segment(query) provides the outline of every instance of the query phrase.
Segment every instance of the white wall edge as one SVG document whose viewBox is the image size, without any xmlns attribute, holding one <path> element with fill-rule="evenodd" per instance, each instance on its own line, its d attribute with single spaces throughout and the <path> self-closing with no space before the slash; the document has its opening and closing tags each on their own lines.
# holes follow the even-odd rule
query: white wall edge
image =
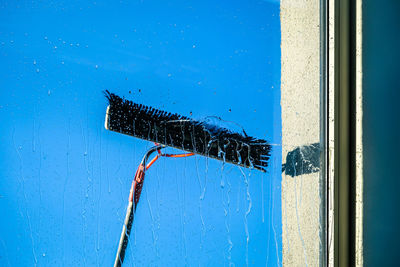
<svg viewBox="0 0 400 267">
<path fill-rule="evenodd" d="M 282 119 L 282 163 L 285 163 L 287 154 L 297 147 L 320 142 L 320 0 L 281 0 L 281 97 Z M 321 194 L 322 189 L 320 175 L 320 171 L 293 177 L 282 173 L 282 266 L 318 266 L 321 261 L 321 249 L 322 245 L 321 240 L 321 207 L 322 203 Z"/>
<path fill-rule="evenodd" d="M 355 252 L 355 256 L 356 266 L 363 266 L 363 141 L 363 128 L 362 122 L 363 118 L 362 99 L 362 0 L 357 0 L 356 3 L 356 160 L 356 211 L 356 215 Z"/>
</svg>

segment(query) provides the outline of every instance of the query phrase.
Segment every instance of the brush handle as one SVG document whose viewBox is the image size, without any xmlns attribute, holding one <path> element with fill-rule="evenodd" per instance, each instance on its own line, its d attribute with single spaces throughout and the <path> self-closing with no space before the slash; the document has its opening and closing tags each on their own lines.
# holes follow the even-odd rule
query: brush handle
<svg viewBox="0 0 400 267">
<path fill-rule="evenodd" d="M 114 263 L 114 267 L 120 267 L 124 261 L 125 253 L 127 247 L 132 226 L 134 217 L 135 210 L 140 198 L 141 192 L 143 185 L 145 170 L 144 164 L 140 164 L 135 174 L 135 177 L 132 183 L 131 189 L 130 191 L 129 202 L 120 239 L 116 257 Z"/>
<path fill-rule="evenodd" d="M 120 267 L 122 264 L 124 260 L 126 248 L 128 244 L 129 237 L 133 221 L 134 215 L 134 207 L 133 202 L 130 201 L 127 208 L 127 211 L 122 231 L 120 239 L 116 258 L 114 263 L 114 267 Z"/>
</svg>

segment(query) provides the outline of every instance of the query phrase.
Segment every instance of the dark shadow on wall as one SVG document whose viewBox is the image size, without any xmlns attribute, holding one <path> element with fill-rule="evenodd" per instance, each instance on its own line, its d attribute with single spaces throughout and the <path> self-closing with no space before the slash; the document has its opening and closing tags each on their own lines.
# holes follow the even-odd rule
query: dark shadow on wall
<svg viewBox="0 0 400 267">
<path fill-rule="evenodd" d="M 282 172 L 285 172 L 285 174 L 293 177 L 305 174 L 314 173 L 320 170 L 320 143 L 313 143 L 315 144 L 300 146 L 289 152 L 286 157 L 286 163 L 282 165 Z"/>
</svg>

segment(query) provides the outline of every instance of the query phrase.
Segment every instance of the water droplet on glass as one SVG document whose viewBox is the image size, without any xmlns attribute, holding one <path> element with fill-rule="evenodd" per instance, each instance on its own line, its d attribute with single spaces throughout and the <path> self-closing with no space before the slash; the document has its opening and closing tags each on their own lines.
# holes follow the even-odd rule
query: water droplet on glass
<svg viewBox="0 0 400 267">
<path fill-rule="evenodd" d="M 48 94 L 50 97 L 51 91 L 51 90 L 48 90 Z"/>
<path fill-rule="evenodd" d="M 38 69 L 36 69 L 36 72 L 39 73 L 41 71 Z"/>
<path fill-rule="evenodd" d="M 36 61 L 35 59 L 33 62 L 33 63 L 35 66 L 37 62 Z"/>
<path fill-rule="evenodd" d="M 46 255 L 47 254 L 43 253 L 42 256 L 45 257 Z"/>
<path fill-rule="evenodd" d="M 98 65 L 95 65 L 95 68 L 98 69 Z"/>
</svg>

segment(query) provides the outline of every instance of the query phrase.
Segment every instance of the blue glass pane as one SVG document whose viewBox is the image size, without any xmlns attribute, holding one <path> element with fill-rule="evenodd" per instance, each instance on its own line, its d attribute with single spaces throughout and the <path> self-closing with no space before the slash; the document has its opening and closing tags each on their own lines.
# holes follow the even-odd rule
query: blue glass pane
<svg viewBox="0 0 400 267">
<path fill-rule="evenodd" d="M 140 160 L 152 143 L 106 130 L 104 124 L 107 101 L 102 91 L 108 90 L 135 102 L 200 120 L 213 120 L 214 124 L 227 125 L 239 131 L 243 128 L 248 135 L 267 140 L 272 146 L 271 158 L 266 173 L 199 156 L 177 159 L 161 158 L 147 172 L 141 198 L 136 213 L 125 260 L 126 266 L 198 266 L 281 265 L 281 168 L 280 53 L 280 7 L 278 1 L 91 1 L 25 2 L 3 1 L 0 6 L 0 100 L 0 115 L 2 126 L 0 130 L 0 213 L 0 266 L 109 266 L 113 264 L 125 215 L 131 183 Z M 170 148 L 169 153 L 181 152 Z"/>
</svg>

